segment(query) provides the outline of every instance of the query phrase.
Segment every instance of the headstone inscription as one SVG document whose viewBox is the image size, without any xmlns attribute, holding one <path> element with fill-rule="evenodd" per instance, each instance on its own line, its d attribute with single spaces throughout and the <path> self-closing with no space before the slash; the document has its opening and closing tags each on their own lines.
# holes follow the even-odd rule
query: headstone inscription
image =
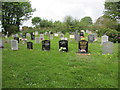
<svg viewBox="0 0 120 90">
<path fill-rule="evenodd" d="M 40 40 L 44 40 L 44 34 L 41 33 L 40 36 Z"/>
<path fill-rule="evenodd" d="M 27 49 L 33 49 L 33 43 L 31 42 L 27 42 Z"/>
<path fill-rule="evenodd" d="M 40 43 L 40 37 L 36 37 L 35 40 L 36 43 Z"/>
<path fill-rule="evenodd" d="M 113 52 L 113 42 L 108 42 L 110 41 L 106 42 L 103 42 L 102 47 L 102 54 L 112 54 Z"/>
<path fill-rule="evenodd" d="M 16 40 L 11 40 L 11 49 L 14 50 L 18 50 L 18 41 Z"/>
<path fill-rule="evenodd" d="M 59 51 L 62 51 L 67 52 L 68 50 L 68 41 L 66 40 L 60 40 L 59 43 Z"/>
<path fill-rule="evenodd" d="M 42 50 L 46 51 L 50 50 L 50 40 L 43 40 L 42 43 Z"/>
<path fill-rule="evenodd" d="M 103 44 L 103 42 L 108 42 L 108 36 L 107 35 L 103 35 L 102 37 L 102 41 L 101 44 Z"/>
<path fill-rule="evenodd" d="M 78 46 L 78 53 L 88 53 L 88 41 L 84 40 L 80 40 L 82 41 L 79 41 Z"/>
<path fill-rule="evenodd" d="M 19 37 L 14 37 L 14 40 L 17 40 L 19 44 Z"/>
<path fill-rule="evenodd" d="M 92 34 L 88 36 L 88 42 L 93 42 L 94 40 L 94 35 Z"/>
</svg>

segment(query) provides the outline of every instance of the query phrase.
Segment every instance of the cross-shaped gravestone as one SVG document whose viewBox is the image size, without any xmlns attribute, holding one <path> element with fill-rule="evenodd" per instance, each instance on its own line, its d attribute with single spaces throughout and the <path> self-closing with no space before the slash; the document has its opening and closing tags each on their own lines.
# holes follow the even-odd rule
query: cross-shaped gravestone
<svg viewBox="0 0 120 90">
<path fill-rule="evenodd" d="M 102 47 L 102 54 L 112 54 L 113 52 L 113 42 L 103 42 Z"/>
</svg>

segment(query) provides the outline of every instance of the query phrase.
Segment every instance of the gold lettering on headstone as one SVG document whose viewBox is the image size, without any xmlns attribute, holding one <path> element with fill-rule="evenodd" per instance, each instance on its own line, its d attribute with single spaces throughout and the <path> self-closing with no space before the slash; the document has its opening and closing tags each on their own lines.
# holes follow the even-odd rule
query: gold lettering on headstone
<svg viewBox="0 0 120 90">
<path fill-rule="evenodd" d="M 80 45 L 86 45 L 88 43 L 86 42 L 80 42 Z"/>
<path fill-rule="evenodd" d="M 86 49 L 87 46 L 80 46 L 81 49 Z"/>
</svg>

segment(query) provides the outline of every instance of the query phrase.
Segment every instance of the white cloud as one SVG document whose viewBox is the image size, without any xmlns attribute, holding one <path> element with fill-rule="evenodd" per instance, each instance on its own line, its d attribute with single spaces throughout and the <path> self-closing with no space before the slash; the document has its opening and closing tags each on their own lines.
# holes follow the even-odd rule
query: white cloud
<svg viewBox="0 0 120 90">
<path fill-rule="evenodd" d="M 33 8 L 36 8 L 36 11 L 34 12 L 32 17 L 38 16 L 45 19 L 51 20 L 55 21 L 53 20 L 58 20 L 62 21 L 65 16 L 67 15 L 71 15 L 71 16 L 80 20 L 82 18 L 86 16 L 90 16 L 93 20 L 94 21 L 99 17 L 103 15 L 104 5 L 104 1 L 106 0 L 30 0 Z M 23 25 L 30 26 L 32 25 L 29 19 L 28 21 L 23 23 Z"/>
</svg>

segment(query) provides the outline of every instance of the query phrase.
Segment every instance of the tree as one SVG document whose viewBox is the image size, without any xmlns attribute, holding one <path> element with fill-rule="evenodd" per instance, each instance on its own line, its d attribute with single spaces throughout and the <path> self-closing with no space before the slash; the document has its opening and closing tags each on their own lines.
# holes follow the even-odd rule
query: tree
<svg viewBox="0 0 120 90">
<path fill-rule="evenodd" d="M 83 30 L 84 29 L 88 28 L 93 25 L 92 18 L 88 16 L 85 17 L 80 20 L 80 26 Z"/>
<path fill-rule="evenodd" d="M 68 27 L 73 25 L 73 17 L 71 16 L 68 16 L 64 17 L 64 22 L 66 25 Z"/>
<path fill-rule="evenodd" d="M 14 32 L 14 29 L 12 29 L 13 31 L 10 30 L 9 28 L 14 25 L 15 26 L 17 26 L 17 32 L 19 32 L 19 26 L 20 26 L 22 21 L 27 20 L 31 17 L 33 11 L 35 11 L 35 9 L 32 9 L 31 6 L 30 2 L 2 2 L 2 26 L 4 29 L 6 33 L 8 30 L 9 34 L 11 32 Z"/>
<path fill-rule="evenodd" d="M 41 19 L 40 17 L 36 17 L 32 18 L 32 24 L 36 26 L 36 27 L 40 25 Z"/>
<path fill-rule="evenodd" d="M 106 16 L 114 20 L 119 20 L 120 18 L 120 1 L 118 2 L 105 2 L 104 6 L 105 4 L 105 11 L 104 12 Z"/>
</svg>

